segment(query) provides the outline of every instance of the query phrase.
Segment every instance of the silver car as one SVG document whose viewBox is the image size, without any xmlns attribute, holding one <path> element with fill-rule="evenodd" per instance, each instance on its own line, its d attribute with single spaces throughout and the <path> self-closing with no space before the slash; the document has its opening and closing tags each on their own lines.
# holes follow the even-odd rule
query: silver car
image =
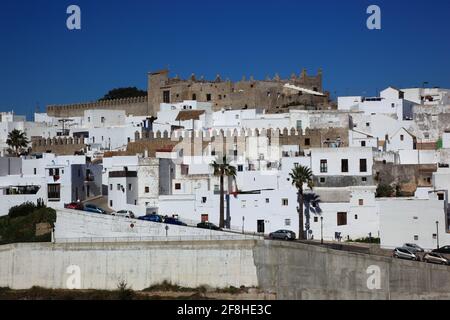
<svg viewBox="0 0 450 320">
<path fill-rule="evenodd" d="M 396 258 L 409 260 L 413 260 L 420 261 L 420 257 L 415 254 L 408 249 L 404 248 L 395 248 L 393 252 L 393 257 Z"/>
<path fill-rule="evenodd" d="M 423 256 L 423 261 L 427 262 L 428 263 L 432 263 L 445 265 L 449 265 L 449 260 L 444 257 L 440 254 L 439 253 L 429 252 L 431 253 L 426 253 L 424 257 Z"/>
</svg>

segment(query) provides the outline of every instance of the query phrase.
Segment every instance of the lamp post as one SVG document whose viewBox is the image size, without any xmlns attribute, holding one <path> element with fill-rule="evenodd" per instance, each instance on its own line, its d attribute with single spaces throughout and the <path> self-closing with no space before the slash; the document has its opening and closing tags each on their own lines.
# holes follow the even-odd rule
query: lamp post
<svg viewBox="0 0 450 320">
<path fill-rule="evenodd" d="M 323 244 L 323 216 L 320 217 L 321 223 L 321 244 Z"/>
<path fill-rule="evenodd" d="M 439 221 L 436 221 L 436 231 L 437 245 L 437 249 L 439 249 L 439 230 L 438 225 L 439 227 Z"/>
<path fill-rule="evenodd" d="M 245 216 L 242 216 L 242 232 L 244 235 L 244 228 Z"/>
</svg>

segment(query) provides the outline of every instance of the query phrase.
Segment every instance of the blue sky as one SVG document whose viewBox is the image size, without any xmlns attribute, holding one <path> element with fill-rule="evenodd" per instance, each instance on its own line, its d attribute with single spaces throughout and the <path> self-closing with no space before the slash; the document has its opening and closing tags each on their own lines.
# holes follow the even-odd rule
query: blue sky
<svg viewBox="0 0 450 320">
<path fill-rule="evenodd" d="M 112 88 L 123 86 L 135 86 L 146 89 L 148 71 L 169 67 L 172 75 L 188 77 L 191 73 L 213 79 L 218 72 L 225 79 L 239 80 L 244 75 L 261 79 L 277 73 L 287 78 L 292 72 L 299 73 L 303 67 L 313 74 L 321 67 L 324 73 L 324 87 L 334 95 L 362 94 L 373 95 L 379 90 L 389 85 L 402 87 L 419 86 L 426 80 L 431 86 L 450 87 L 450 26 L 447 21 L 450 10 L 450 0 L 409 0 L 344 0 L 316 0 L 312 1 L 292 0 L 237 0 L 219 1 L 193 0 L 189 1 L 137 0 L 120 1 L 92 0 L 2 0 L 0 6 L 0 111 L 13 110 L 17 113 L 31 115 L 38 103 L 42 111 L 47 104 L 71 103 L 95 100 Z M 66 8 L 71 4 L 80 5 L 82 13 L 82 31 L 69 31 L 66 27 Z M 371 4 L 378 4 L 382 11 L 382 31 L 371 31 L 366 28 L 366 8 Z"/>
</svg>

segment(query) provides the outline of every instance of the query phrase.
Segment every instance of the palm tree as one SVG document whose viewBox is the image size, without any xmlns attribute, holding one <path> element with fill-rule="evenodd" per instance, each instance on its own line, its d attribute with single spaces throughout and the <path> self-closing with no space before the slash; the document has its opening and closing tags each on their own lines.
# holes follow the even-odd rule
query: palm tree
<svg viewBox="0 0 450 320">
<path fill-rule="evenodd" d="M 223 157 L 223 161 L 220 163 L 214 160 L 211 165 L 214 170 L 214 175 L 220 177 L 220 215 L 219 228 L 225 228 L 224 209 L 224 177 L 232 177 L 234 180 L 236 176 L 236 168 L 228 163 L 226 157 Z"/>
<path fill-rule="evenodd" d="M 306 220 L 305 227 L 307 233 L 310 228 L 310 221 L 311 213 L 314 214 L 320 214 L 323 212 L 322 211 L 319 204 L 320 204 L 320 196 L 313 192 L 306 192 L 303 197 L 303 201 L 305 208 L 305 216 Z"/>
<path fill-rule="evenodd" d="M 298 191 L 297 194 L 297 199 L 298 205 L 297 209 L 299 217 L 299 240 L 305 240 L 304 229 L 303 217 L 304 197 L 304 192 L 303 188 L 304 184 L 307 184 L 308 188 L 312 189 L 313 185 L 312 177 L 312 173 L 311 169 L 305 166 L 297 165 L 292 169 L 292 171 L 289 175 L 292 180 L 292 185 L 294 185 Z"/>
<path fill-rule="evenodd" d="M 8 134 L 8 138 L 6 142 L 9 147 L 8 151 L 18 157 L 23 150 L 23 149 L 27 147 L 29 143 L 25 133 L 19 130 L 15 129 Z"/>
</svg>

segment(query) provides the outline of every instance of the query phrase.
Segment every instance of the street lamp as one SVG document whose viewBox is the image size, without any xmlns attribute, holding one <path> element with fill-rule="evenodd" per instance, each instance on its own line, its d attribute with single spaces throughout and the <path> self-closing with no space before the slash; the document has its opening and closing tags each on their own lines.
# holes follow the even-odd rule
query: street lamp
<svg viewBox="0 0 450 320">
<path fill-rule="evenodd" d="M 436 221 L 436 231 L 437 245 L 437 249 L 439 249 L 439 230 L 438 225 L 439 227 L 439 221 Z"/>
<path fill-rule="evenodd" d="M 321 223 L 321 244 L 323 244 L 323 216 L 320 217 Z"/>
</svg>

